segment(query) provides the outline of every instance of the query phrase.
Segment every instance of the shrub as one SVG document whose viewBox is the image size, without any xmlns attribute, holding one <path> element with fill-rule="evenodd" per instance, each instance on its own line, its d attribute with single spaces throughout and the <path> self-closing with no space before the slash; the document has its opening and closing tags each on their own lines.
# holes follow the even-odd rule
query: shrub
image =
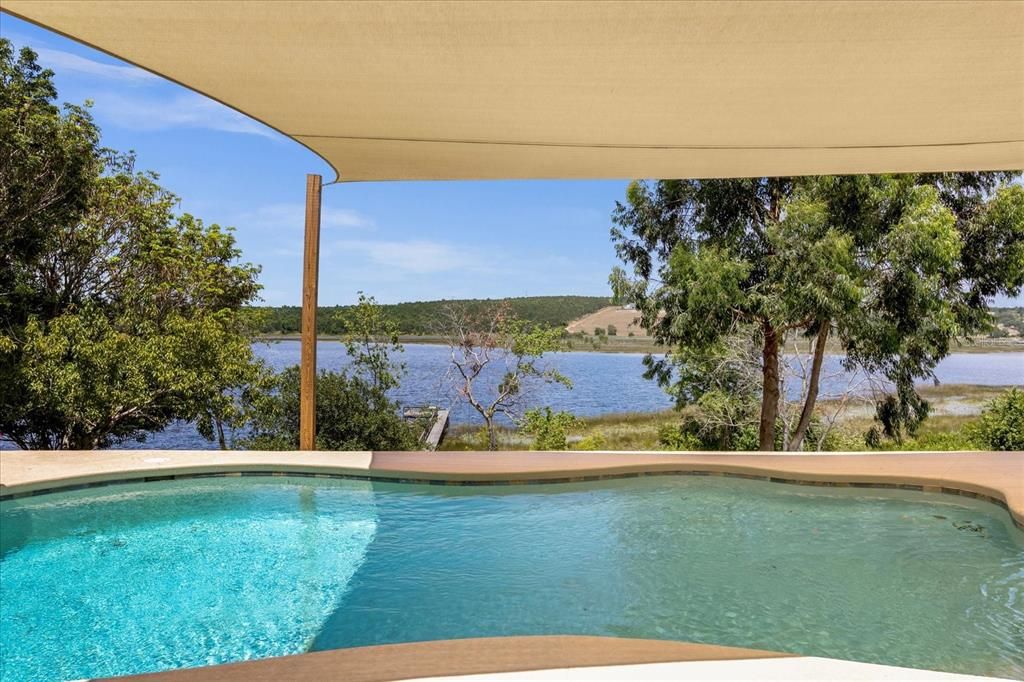
<svg viewBox="0 0 1024 682">
<path fill-rule="evenodd" d="M 916 451 L 950 451 L 973 450 L 986 447 L 979 439 L 976 433 L 976 428 L 969 427 L 958 431 L 946 432 L 939 431 L 920 434 L 911 439 L 903 441 L 897 449 L 903 450 Z"/>
<path fill-rule="evenodd" d="M 678 425 L 664 425 L 659 430 L 659 443 L 664 449 L 673 450 L 702 450 L 703 444 L 698 436 L 688 431 L 686 427 Z"/>
<path fill-rule="evenodd" d="M 413 431 L 398 414 L 398 406 L 386 396 L 385 392 L 362 377 L 323 371 L 318 376 L 316 390 L 317 448 L 323 450 L 419 450 L 419 443 Z M 281 450 L 297 449 L 299 445 L 299 368 L 295 365 L 268 379 L 268 384 L 247 397 L 247 411 L 251 427 L 250 435 L 241 442 L 248 449 Z"/>
<path fill-rule="evenodd" d="M 574 449 L 587 451 L 602 450 L 607 447 L 607 440 L 601 433 L 596 433 L 583 438 L 575 445 Z"/>
<path fill-rule="evenodd" d="M 578 427 L 582 424 L 579 419 L 569 412 L 554 412 L 547 407 L 542 409 L 531 409 L 525 413 L 521 428 L 526 433 L 534 436 L 533 450 L 567 450 L 567 431 Z"/>
<path fill-rule="evenodd" d="M 975 437 L 980 444 L 993 450 L 1014 451 L 1024 451 L 1024 392 L 1015 388 L 1008 391 L 988 404 L 974 430 Z"/>
</svg>

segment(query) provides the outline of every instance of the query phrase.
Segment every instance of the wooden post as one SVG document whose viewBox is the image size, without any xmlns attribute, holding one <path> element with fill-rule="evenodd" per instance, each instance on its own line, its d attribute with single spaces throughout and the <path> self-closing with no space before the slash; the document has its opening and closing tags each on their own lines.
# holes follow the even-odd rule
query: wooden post
<svg viewBox="0 0 1024 682">
<path fill-rule="evenodd" d="M 304 253 L 301 334 L 300 389 L 300 450 L 315 450 L 316 424 L 316 355 L 317 333 L 316 329 L 319 250 L 321 215 L 321 190 L 322 180 L 320 175 L 308 174 L 306 189 Z"/>
</svg>

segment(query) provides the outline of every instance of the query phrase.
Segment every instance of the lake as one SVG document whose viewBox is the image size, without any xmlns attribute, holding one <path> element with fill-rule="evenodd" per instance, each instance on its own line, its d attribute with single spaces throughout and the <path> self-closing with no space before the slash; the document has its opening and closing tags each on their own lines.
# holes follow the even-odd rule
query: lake
<svg viewBox="0 0 1024 682">
<path fill-rule="evenodd" d="M 570 378 L 575 386 L 569 391 L 559 385 L 540 386 L 530 397 L 531 404 L 569 411 L 580 416 L 593 416 L 612 413 L 661 411 L 672 407 L 672 401 L 656 383 L 643 378 L 643 354 L 587 352 L 549 353 L 543 361 Z M 425 405 L 452 406 L 452 424 L 483 423 L 471 407 L 454 399 L 454 393 L 444 380 L 449 363 L 449 349 L 444 345 L 408 344 L 401 356 L 407 370 L 400 387 L 392 393 L 402 406 Z M 1024 385 L 1024 352 L 952 353 L 935 370 L 940 382 L 950 384 L 997 385 Z M 126 443 L 121 446 L 151 449 L 209 449 L 214 445 L 202 438 L 190 423 L 177 423 L 160 433 L 151 435 L 144 443 Z M 300 341 L 287 340 L 254 345 L 255 353 L 276 370 L 299 363 Z M 859 380 L 842 372 L 840 356 L 827 356 L 822 375 L 822 398 L 844 392 Z M 349 363 L 343 344 L 336 341 L 321 341 L 318 345 L 318 368 L 338 371 Z M 483 376 L 484 385 L 495 385 L 503 373 L 497 366 Z M 792 386 L 789 393 L 799 392 L 799 386 Z"/>
</svg>

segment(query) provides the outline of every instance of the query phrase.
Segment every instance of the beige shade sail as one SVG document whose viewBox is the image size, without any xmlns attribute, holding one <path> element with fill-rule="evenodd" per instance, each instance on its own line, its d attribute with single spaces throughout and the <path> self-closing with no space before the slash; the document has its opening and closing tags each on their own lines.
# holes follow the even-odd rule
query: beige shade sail
<svg viewBox="0 0 1024 682">
<path fill-rule="evenodd" d="M 98 48 L 210 96 L 294 138 L 330 162 L 342 181 L 425 179 L 665 177 L 712 177 L 871 172 L 1007 169 L 1024 167 L 1024 2 L 853 1 L 739 2 L 344 2 L 2 0 L 3 10 Z"/>
</svg>

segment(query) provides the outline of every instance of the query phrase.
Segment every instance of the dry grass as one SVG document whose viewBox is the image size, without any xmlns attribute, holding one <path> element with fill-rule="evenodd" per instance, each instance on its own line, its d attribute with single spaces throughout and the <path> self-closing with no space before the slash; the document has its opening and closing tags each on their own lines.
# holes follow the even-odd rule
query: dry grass
<svg viewBox="0 0 1024 682">
<path fill-rule="evenodd" d="M 618 335 L 627 336 L 631 332 L 637 337 L 646 336 L 648 332 L 640 326 L 640 314 L 637 310 L 614 306 L 609 306 L 571 322 L 567 326 L 567 331 L 574 333 L 582 332 L 586 334 L 593 334 L 596 327 L 606 331 L 608 325 L 613 325 L 616 329 Z"/>
<path fill-rule="evenodd" d="M 883 448 L 916 450 L 972 449 L 973 445 L 964 429 L 975 420 L 986 403 L 1004 392 L 1007 387 L 960 385 L 941 385 L 921 388 L 921 392 L 933 405 L 932 414 L 922 425 L 917 435 L 901 444 L 887 443 Z M 623 451 L 665 449 L 659 441 L 659 433 L 663 427 L 678 424 L 681 416 L 675 410 L 652 413 L 622 413 L 583 418 L 581 428 L 571 433 L 568 440 L 571 449 L 594 449 Z M 873 409 L 854 411 L 837 425 L 833 440 L 841 450 L 867 450 L 862 436 L 873 423 Z M 481 450 L 487 447 L 486 436 L 479 427 L 456 426 L 451 429 L 441 449 L 446 450 Z M 513 429 L 503 427 L 498 430 L 498 449 L 503 450 L 530 449 L 532 438 Z"/>
</svg>

